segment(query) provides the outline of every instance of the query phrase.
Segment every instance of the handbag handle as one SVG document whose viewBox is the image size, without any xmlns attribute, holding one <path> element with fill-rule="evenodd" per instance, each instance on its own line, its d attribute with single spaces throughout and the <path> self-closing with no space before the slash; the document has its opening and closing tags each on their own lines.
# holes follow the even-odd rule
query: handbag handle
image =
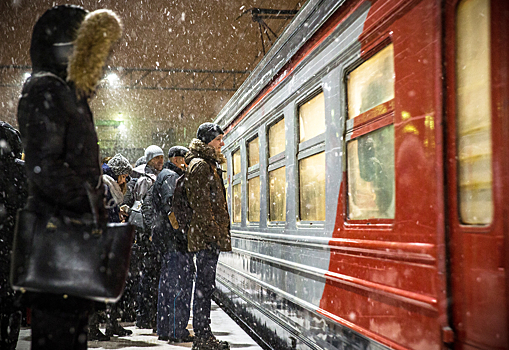
<svg viewBox="0 0 509 350">
<path fill-rule="evenodd" d="M 88 182 L 85 182 L 84 184 L 87 194 L 92 212 L 92 213 L 94 228 L 92 231 L 92 235 L 101 235 L 103 231 L 103 230 L 99 222 L 99 211 L 97 205 L 99 199 L 97 193 Z"/>
</svg>

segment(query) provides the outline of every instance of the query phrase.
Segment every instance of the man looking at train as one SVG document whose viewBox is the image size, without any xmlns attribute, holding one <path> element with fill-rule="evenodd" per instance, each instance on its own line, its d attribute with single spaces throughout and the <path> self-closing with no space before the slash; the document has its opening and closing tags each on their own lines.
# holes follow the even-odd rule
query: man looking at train
<svg viewBox="0 0 509 350">
<path fill-rule="evenodd" d="M 196 137 L 189 146 L 190 151 L 185 158 L 188 168 L 186 172 L 187 181 L 184 183 L 188 200 L 193 212 L 188 232 L 188 250 L 196 253 L 196 276 L 193 309 L 193 327 L 195 334 L 193 349 L 198 350 L 210 350 L 229 349 L 229 344 L 224 341 L 218 341 L 212 333 L 210 326 L 211 298 L 215 287 L 215 280 L 218 258 L 221 251 L 231 251 L 230 220 L 226 200 L 226 194 L 223 182 L 221 165 L 226 160 L 220 149 L 225 144 L 222 140 L 224 133 L 217 124 L 205 123 L 199 126 Z"/>
</svg>

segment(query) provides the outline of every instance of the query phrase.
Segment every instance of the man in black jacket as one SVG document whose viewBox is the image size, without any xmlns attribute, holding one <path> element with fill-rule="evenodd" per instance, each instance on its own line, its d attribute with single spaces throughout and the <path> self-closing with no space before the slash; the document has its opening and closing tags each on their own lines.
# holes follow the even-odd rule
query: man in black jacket
<svg viewBox="0 0 509 350">
<path fill-rule="evenodd" d="M 29 196 L 26 209 L 43 218 L 59 213 L 78 220 L 86 215 L 92 216 L 92 205 L 98 210 L 104 225 L 107 219 L 103 201 L 104 189 L 102 184 L 98 142 L 92 114 L 87 103 L 103 73 L 103 67 L 110 52 L 112 43 L 121 37 L 122 27 L 119 19 L 112 11 L 100 10 L 89 13 L 79 6 L 61 5 L 46 11 L 35 24 L 32 37 L 30 52 L 33 70 L 30 78 L 25 82 L 18 108 L 18 121 L 25 151 L 27 173 L 29 185 Z M 87 349 L 88 314 L 92 306 L 91 302 L 81 298 L 64 295 L 33 293 L 31 297 L 32 315 L 32 349 Z M 91 204 L 85 187 L 90 187 L 95 192 L 96 203 Z"/>
<path fill-rule="evenodd" d="M 151 195 L 153 212 L 152 229 L 152 239 L 155 247 L 158 247 L 161 258 L 161 267 L 158 292 L 157 311 L 157 333 L 160 339 L 171 343 L 190 342 L 194 340 L 187 329 L 188 322 L 190 317 L 190 305 L 192 292 L 194 273 L 193 253 L 189 253 L 187 249 L 187 237 L 182 231 L 174 228 L 169 218 L 172 214 L 172 199 L 177 179 L 183 174 L 186 166 L 184 158 L 189 149 L 179 146 L 175 146 L 169 149 L 168 161 L 153 186 Z"/>
</svg>

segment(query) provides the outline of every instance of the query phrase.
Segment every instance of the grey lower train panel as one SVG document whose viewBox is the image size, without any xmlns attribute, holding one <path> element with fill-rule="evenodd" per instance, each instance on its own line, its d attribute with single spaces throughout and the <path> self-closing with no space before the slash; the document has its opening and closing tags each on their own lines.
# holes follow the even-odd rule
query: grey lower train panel
<svg viewBox="0 0 509 350">
<path fill-rule="evenodd" d="M 389 348 L 364 336 L 349 328 L 333 321 L 316 312 L 312 305 L 302 300 L 285 295 L 269 285 L 256 281 L 247 274 L 240 274 L 235 270 L 237 279 L 233 282 L 229 277 L 231 273 L 227 265 L 220 263 L 217 271 L 215 299 L 233 319 L 265 349 L 290 350 L 294 349 L 311 350 L 323 349 L 340 350 L 350 349 L 355 350 L 388 350 Z"/>
</svg>

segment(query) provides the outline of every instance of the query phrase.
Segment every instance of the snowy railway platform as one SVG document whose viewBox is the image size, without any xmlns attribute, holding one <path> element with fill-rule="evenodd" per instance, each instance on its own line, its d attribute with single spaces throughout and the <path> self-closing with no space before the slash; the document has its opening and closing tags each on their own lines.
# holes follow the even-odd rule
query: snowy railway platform
<svg viewBox="0 0 509 350">
<path fill-rule="evenodd" d="M 133 330 L 132 336 L 120 337 L 113 336 L 109 341 L 99 342 L 101 341 L 88 341 L 88 349 L 120 349 L 124 350 L 145 349 L 169 349 L 167 350 L 190 349 L 193 343 L 167 344 L 169 342 L 159 341 L 157 335 L 148 329 L 140 329 L 136 327 L 131 323 L 123 324 L 127 329 Z M 239 349 L 258 350 L 262 348 L 252 339 L 216 304 L 212 302 L 211 320 L 212 322 L 211 327 L 215 336 L 220 340 L 224 340 L 230 343 L 230 349 Z M 30 328 L 23 328 L 20 333 L 18 344 L 16 350 L 30 350 Z M 192 318 L 189 324 L 189 328 L 192 328 Z"/>
</svg>

